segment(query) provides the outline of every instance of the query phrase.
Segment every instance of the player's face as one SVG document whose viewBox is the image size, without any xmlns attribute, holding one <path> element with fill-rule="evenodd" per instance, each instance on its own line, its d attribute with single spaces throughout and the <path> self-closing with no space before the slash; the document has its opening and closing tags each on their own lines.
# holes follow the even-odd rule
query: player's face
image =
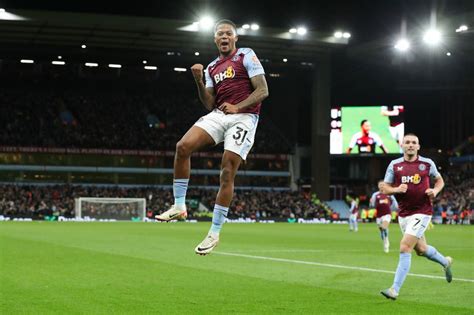
<svg viewBox="0 0 474 315">
<path fill-rule="evenodd" d="M 383 182 L 378 182 L 378 187 L 381 192 L 383 187 Z"/>
<path fill-rule="evenodd" d="M 367 133 L 371 130 L 371 123 L 368 121 L 366 121 L 362 126 L 362 130 Z"/>
<path fill-rule="evenodd" d="M 226 24 L 222 24 L 218 26 L 218 27 L 215 33 L 214 38 L 215 43 L 218 49 L 220 54 L 226 56 L 233 52 L 235 49 L 238 38 L 232 25 Z"/>
<path fill-rule="evenodd" d="M 410 136 L 406 136 L 403 138 L 402 147 L 405 154 L 411 156 L 416 155 L 417 153 L 420 148 L 418 137 L 409 135 Z"/>
</svg>

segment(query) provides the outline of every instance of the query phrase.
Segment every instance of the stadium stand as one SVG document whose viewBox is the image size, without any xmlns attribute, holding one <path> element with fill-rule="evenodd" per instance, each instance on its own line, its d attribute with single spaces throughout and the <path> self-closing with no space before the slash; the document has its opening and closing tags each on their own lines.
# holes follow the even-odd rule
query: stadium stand
<svg viewBox="0 0 474 315">
<path fill-rule="evenodd" d="M 34 80 L 26 80 L 30 87 L 28 93 L 24 93 L 24 89 L 15 87 L 14 81 L 4 84 L 0 96 L 0 122 L 6 132 L 0 133 L 0 144 L 6 146 L 28 146 L 74 148 L 140 149 L 167 150 L 174 150 L 176 143 L 192 124 L 207 112 L 197 99 L 194 84 L 189 78 L 181 76 L 170 82 L 132 82 L 128 80 L 70 79 L 41 77 Z M 292 147 L 269 119 L 262 117 L 259 124 L 259 130 L 252 153 L 289 153 Z"/>
<path fill-rule="evenodd" d="M 172 189 L 148 187 L 89 186 L 55 185 L 0 185 L 0 215 L 11 217 L 43 218 L 52 215 L 56 216 L 74 217 L 74 199 L 81 197 L 147 198 L 147 210 L 150 218 L 161 212 L 173 203 Z M 292 217 L 309 219 L 318 218 L 330 219 L 332 212 L 327 205 L 315 202 L 306 194 L 300 192 L 274 191 L 237 190 L 229 212 L 229 218 L 274 219 L 286 219 Z M 215 189 L 201 189 L 191 188 L 188 192 L 188 201 L 190 205 L 189 218 L 201 216 L 198 212 L 198 205 L 201 204 L 208 209 L 212 209 L 216 193 Z"/>
</svg>

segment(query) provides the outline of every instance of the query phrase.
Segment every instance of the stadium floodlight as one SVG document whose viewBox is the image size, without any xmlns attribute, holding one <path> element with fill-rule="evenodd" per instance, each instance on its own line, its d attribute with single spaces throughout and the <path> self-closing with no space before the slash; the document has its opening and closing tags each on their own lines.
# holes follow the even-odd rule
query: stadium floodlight
<svg viewBox="0 0 474 315">
<path fill-rule="evenodd" d="M 65 62 L 63 61 L 52 61 L 52 64 L 55 65 L 65 65 Z"/>
<path fill-rule="evenodd" d="M 304 27 L 298 27 L 297 30 L 297 34 L 300 35 L 305 35 L 307 33 L 307 29 Z"/>
<path fill-rule="evenodd" d="M 119 64 L 108 64 L 108 67 L 113 68 L 120 68 L 123 67 Z"/>
<path fill-rule="evenodd" d="M 250 29 L 250 25 L 248 24 L 243 24 L 242 26 L 242 30 L 243 29 L 245 30 Z"/>
<path fill-rule="evenodd" d="M 289 33 L 293 33 L 291 34 L 297 33 L 297 29 L 295 28 L 290 28 L 289 31 Z"/>
<path fill-rule="evenodd" d="M 447 52 L 446 54 L 447 56 L 451 56 L 451 52 Z"/>
<path fill-rule="evenodd" d="M 258 24 L 254 23 L 252 23 L 250 27 L 252 31 L 253 29 L 254 31 L 259 30 L 260 26 Z"/>
<path fill-rule="evenodd" d="M 142 62 L 143 64 L 147 64 L 147 60 L 143 60 Z"/>
<path fill-rule="evenodd" d="M 211 30 L 214 25 L 214 20 L 212 17 L 208 16 L 203 16 L 199 21 L 199 27 L 200 29 L 205 31 L 207 30 Z"/>
<path fill-rule="evenodd" d="M 289 60 L 287 58 L 283 58 L 283 62 L 285 63 Z"/>
<path fill-rule="evenodd" d="M 144 69 L 147 70 L 157 70 L 157 67 L 155 66 L 144 66 Z"/>
<path fill-rule="evenodd" d="M 394 47 L 398 50 L 402 52 L 409 50 L 410 46 L 410 42 L 406 39 L 402 38 L 397 41 Z"/>
<path fill-rule="evenodd" d="M 3 8 L 0 8 L 0 13 L 4 13 L 7 11 Z"/>
<path fill-rule="evenodd" d="M 339 31 L 337 31 L 334 33 L 334 37 L 337 38 L 342 38 L 343 36 L 343 32 Z"/>
<path fill-rule="evenodd" d="M 84 49 L 88 47 L 84 44 L 82 45 L 81 46 L 82 49 Z"/>
<path fill-rule="evenodd" d="M 200 54 L 197 50 L 194 54 L 195 56 L 199 56 Z"/>
<path fill-rule="evenodd" d="M 188 70 L 186 68 L 176 67 L 175 66 L 174 71 L 179 72 L 185 72 Z"/>
<path fill-rule="evenodd" d="M 461 25 L 460 27 L 456 29 L 456 32 L 464 32 L 468 30 L 468 26 L 464 25 Z"/>
<path fill-rule="evenodd" d="M 342 35 L 343 38 L 347 39 L 351 37 L 351 34 L 348 32 L 344 32 Z"/>
<path fill-rule="evenodd" d="M 34 63 L 34 60 L 26 59 L 21 59 L 20 61 L 21 63 L 30 64 Z"/>
<path fill-rule="evenodd" d="M 433 46 L 439 44 L 441 41 L 441 34 L 438 30 L 434 29 L 429 29 L 431 30 L 426 31 L 423 37 L 423 41 L 427 44 Z"/>
<path fill-rule="evenodd" d="M 98 63 L 95 63 L 87 62 L 86 61 L 85 66 L 90 67 L 98 67 Z"/>
<path fill-rule="evenodd" d="M 62 56 L 58 55 L 60 56 L 57 56 L 58 59 L 62 59 Z"/>
</svg>

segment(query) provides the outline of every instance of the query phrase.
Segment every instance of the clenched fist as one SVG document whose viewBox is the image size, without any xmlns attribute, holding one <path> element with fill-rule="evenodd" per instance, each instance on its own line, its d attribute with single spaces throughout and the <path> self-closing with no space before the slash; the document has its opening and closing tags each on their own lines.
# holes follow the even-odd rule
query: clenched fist
<svg viewBox="0 0 474 315">
<path fill-rule="evenodd" d="M 434 189 L 429 188 L 426 191 L 425 190 L 426 196 L 427 194 L 430 199 L 434 199 L 435 198 L 437 194 Z"/>
<path fill-rule="evenodd" d="M 400 184 L 402 185 L 398 186 L 398 192 L 401 193 L 406 193 L 408 187 L 407 184 Z"/>
<path fill-rule="evenodd" d="M 202 64 L 194 64 L 191 68 L 192 74 L 195 80 L 198 81 L 202 81 L 203 77 L 203 68 L 204 68 Z"/>
</svg>

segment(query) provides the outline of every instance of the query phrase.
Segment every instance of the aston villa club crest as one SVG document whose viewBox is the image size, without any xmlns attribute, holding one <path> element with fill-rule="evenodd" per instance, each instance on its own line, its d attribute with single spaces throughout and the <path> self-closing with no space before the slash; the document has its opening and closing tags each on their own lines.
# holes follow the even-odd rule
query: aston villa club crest
<svg viewBox="0 0 474 315">
<path fill-rule="evenodd" d="M 418 168 L 419 168 L 420 171 L 422 171 L 426 170 L 426 166 L 424 164 L 420 164 Z"/>
</svg>

